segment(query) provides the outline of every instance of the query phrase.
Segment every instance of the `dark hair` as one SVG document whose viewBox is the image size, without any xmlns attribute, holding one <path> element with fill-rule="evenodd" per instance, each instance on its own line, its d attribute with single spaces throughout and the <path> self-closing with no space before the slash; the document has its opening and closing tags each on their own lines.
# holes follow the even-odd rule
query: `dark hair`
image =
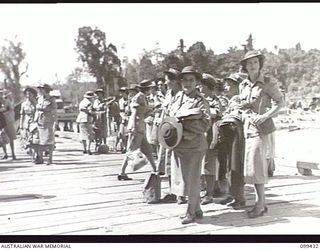
<svg viewBox="0 0 320 250">
<path fill-rule="evenodd" d="M 167 75 L 170 81 L 171 80 L 177 80 L 178 79 L 177 75 L 170 73 L 165 73 L 165 75 Z"/>
<path fill-rule="evenodd" d="M 216 84 L 212 84 L 212 80 L 206 79 L 202 79 L 201 82 L 201 84 L 206 86 L 212 91 L 214 91 L 216 87 Z"/>
</svg>

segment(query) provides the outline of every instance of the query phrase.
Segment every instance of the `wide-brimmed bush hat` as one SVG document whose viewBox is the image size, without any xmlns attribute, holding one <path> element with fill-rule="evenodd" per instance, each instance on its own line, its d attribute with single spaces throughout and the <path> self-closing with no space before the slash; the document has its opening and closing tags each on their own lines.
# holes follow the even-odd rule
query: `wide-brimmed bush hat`
<svg viewBox="0 0 320 250">
<path fill-rule="evenodd" d="M 139 88 L 145 88 L 143 89 L 149 88 L 156 87 L 156 84 L 152 81 L 148 79 L 145 79 L 141 81 L 137 86 Z"/>
<path fill-rule="evenodd" d="M 98 88 L 94 93 L 96 94 L 100 93 L 104 94 L 105 93 L 103 89 L 102 88 Z"/>
<path fill-rule="evenodd" d="M 248 51 L 243 58 L 244 59 L 241 59 L 240 63 L 244 68 L 246 64 L 246 61 L 251 58 L 258 57 L 260 63 L 260 67 L 262 67 L 264 62 L 264 56 L 260 51 L 256 50 L 250 50 L 252 51 Z"/>
<path fill-rule="evenodd" d="M 118 90 L 121 92 L 125 92 L 129 89 L 126 87 L 122 87 Z"/>
<path fill-rule="evenodd" d="M 172 149 L 176 147 L 180 142 L 182 138 L 183 127 L 182 125 L 176 118 L 172 117 L 166 117 L 159 126 L 158 134 L 158 138 L 159 142 L 164 148 L 168 149 Z"/>
<path fill-rule="evenodd" d="M 231 74 L 227 77 L 224 78 L 224 80 L 230 80 L 238 84 L 240 84 L 245 78 L 243 74 L 241 75 L 238 73 L 233 73 Z"/>
<path fill-rule="evenodd" d="M 203 85 L 205 85 L 209 87 L 210 89 L 214 89 L 217 85 L 218 84 L 217 79 L 210 74 L 206 73 L 203 73 L 202 76 L 202 78 L 200 82 Z"/>
<path fill-rule="evenodd" d="M 169 69 L 163 72 L 164 74 L 173 76 L 174 78 L 178 78 L 181 72 L 173 68 L 169 68 Z"/>
<path fill-rule="evenodd" d="M 129 85 L 128 90 L 128 91 L 133 90 L 137 90 L 137 88 L 138 84 L 133 83 Z"/>
<path fill-rule="evenodd" d="M 201 80 L 201 74 L 196 70 L 195 70 L 193 66 L 187 66 L 184 68 L 183 69 L 179 75 L 180 79 L 184 76 L 183 75 L 189 74 L 193 74 L 196 78 L 197 80 Z"/>
<path fill-rule="evenodd" d="M 39 83 L 37 86 L 37 88 L 43 88 L 49 91 L 53 90 L 51 86 L 47 84 L 43 83 Z"/>
</svg>

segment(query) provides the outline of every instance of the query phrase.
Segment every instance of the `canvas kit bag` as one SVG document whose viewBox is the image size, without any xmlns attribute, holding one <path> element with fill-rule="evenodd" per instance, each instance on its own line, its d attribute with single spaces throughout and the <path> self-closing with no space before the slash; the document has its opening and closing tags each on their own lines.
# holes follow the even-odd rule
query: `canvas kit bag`
<svg viewBox="0 0 320 250">
<path fill-rule="evenodd" d="M 153 173 L 150 174 L 149 173 L 144 182 L 143 191 L 143 198 L 145 203 L 152 204 L 159 203 L 161 198 L 161 181 L 160 176 Z"/>
</svg>

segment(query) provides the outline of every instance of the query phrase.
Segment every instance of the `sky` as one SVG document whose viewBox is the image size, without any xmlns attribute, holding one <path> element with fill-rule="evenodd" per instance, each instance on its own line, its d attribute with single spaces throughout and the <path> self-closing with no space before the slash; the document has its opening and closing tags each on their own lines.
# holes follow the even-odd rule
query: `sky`
<svg viewBox="0 0 320 250">
<path fill-rule="evenodd" d="M 129 60 L 138 59 L 144 48 L 148 50 L 154 48 L 157 42 L 162 52 L 166 53 L 176 48 L 182 37 L 187 47 L 198 41 L 202 41 L 207 47 L 212 49 L 216 54 L 225 53 L 231 45 L 240 48 L 251 32 L 253 35 L 255 48 L 273 50 L 275 45 L 281 48 L 292 48 L 300 41 L 303 50 L 314 48 L 320 49 L 320 36 L 318 30 L 320 22 L 320 3 L 228 3 L 224 4 L 212 3 L 190 4 L 192 3 L 178 4 L 163 3 L 159 4 L 131 4 L 125 3 L 113 4 L 107 3 L 97 4 L 59 4 L 1 4 L 0 27 L 0 47 L 4 44 L 4 39 L 13 40 L 16 35 L 18 41 L 22 42 L 29 68 L 27 74 L 22 77 L 21 85 L 33 85 L 41 81 L 51 84 L 59 80 L 63 82 L 76 66 L 82 66 L 77 60 L 78 54 L 74 51 L 78 28 L 84 26 L 96 27 L 106 33 L 107 43 L 112 43 L 118 47 L 118 57 L 128 56 Z"/>
</svg>

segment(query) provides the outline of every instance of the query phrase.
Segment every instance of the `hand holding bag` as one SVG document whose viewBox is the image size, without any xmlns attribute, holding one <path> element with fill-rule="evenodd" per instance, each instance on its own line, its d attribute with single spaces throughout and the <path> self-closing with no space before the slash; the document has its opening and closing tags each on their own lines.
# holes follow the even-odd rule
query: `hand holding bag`
<svg viewBox="0 0 320 250">
<path fill-rule="evenodd" d="M 128 159 L 128 166 L 134 171 L 136 171 L 140 169 L 148 164 L 148 161 L 146 157 L 141 151 L 139 148 L 133 151 L 129 151 L 127 155 Z"/>
</svg>

